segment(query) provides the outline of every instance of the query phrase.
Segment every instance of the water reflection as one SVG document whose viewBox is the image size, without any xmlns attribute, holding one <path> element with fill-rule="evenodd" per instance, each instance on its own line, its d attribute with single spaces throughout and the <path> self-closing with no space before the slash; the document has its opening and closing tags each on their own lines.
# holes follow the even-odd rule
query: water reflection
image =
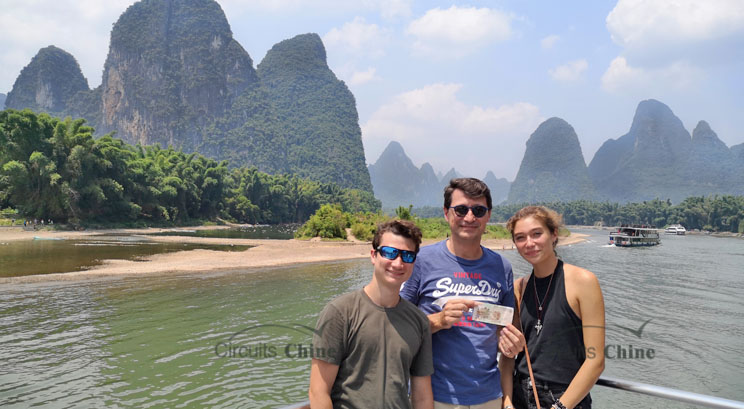
<svg viewBox="0 0 744 409">
<path fill-rule="evenodd" d="M 152 233 L 147 235 L 160 236 L 180 236 L 195 237 L 218 238 L 245 239 L 274 239 L 285 240 L 292 239 L 300 224 L 284 224 L 282 225 L 265 225 L 245 226 L 227 229 L 201 229 L 197 230 L 179 229 L 172 229 L 156 233 Z"/>
<path fill-rule="evenodd" d="M 108 278 L 72 283 L 42 283 L 0 286 L 0 407 L 229 407 L 270 408 L 306 400 L 310 357 L 298 356 L 296 345 L 309 345 L 312 337 L 294 329 L 296 325 L 313 326 L 322 307 L 335 296 L 362 287 L 372 274 L 369 259 L 340 262 L 184 275 L 167 274 L 144 277 Z M 689 236 L 681 240 L 664 240 L 660 246 L 640 251 L 606 247 L 606 234 L 595 233 L 587 243 L 559 249 L 565 261 L 594 271 L 602 284 L 606 304 L 608 345 L 656 350 L 654 359 L 608 359 L 605 375 L 740 400 L 744 400 L 741 382 L 743 325 L 739 317 L 744 313 L 741 240 Z M 680 408 L 689 406 L 671 401 L 597 387 L 592 390 L 596 407 L 619 409 L 641 407 Z M 254 347 L 252 355 L 220 356 L 214 346 L 230 340 L 236 333 L 235 344 Z M 529 273 L 529 267 L 514 250 L 503 252 L 512 261 L 517 277 Z M 619 327 L 635 328 L 651 318 L 640 337 Z"/>
<path fill-rule="evenodd" d="M 0 277 L 12 277 L 37 274 L 61 273 L 84 270 L 100 264 L 106 259 L 118 259 L 135 260 L 152 255 L 186 250 L 203 249 L 219 251 L 245 251 L 251 246 L 222 245 L 186 243 L 157 242 L 141 236 L 106 236 L 100 235 L 89 239 L 71 240 L 52 240 L 46 239 L 15 241 L 0 244 Z"/>
</svg>

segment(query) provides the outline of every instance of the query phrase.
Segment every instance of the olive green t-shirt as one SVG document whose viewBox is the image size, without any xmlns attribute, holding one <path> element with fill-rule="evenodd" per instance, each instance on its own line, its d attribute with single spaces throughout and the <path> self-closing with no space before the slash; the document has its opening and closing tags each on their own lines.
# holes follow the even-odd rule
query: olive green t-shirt
<svg viewBox="0 0 744 409">
<path fill-rule="evenodd" d="M 374 304 L 362 289 L 339 297 L 329 303 L 320 314 L 313 339 L 314 358 L 340 366 L 331 391 L 331 396 L 334 408 L 411 408 L 408 396 L 408 383 L 411 376 L 430 376 L 433 372 L 431 337 L 428 318 L 413 304 L 402 298 L 394 308 L 385 308 Z"/>
</svg>

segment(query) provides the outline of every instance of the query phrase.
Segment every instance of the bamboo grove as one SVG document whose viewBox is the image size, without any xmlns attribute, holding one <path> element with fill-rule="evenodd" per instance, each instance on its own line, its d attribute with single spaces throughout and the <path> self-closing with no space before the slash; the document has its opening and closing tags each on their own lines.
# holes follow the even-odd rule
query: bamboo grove
<svg viewBox="0 0 744 409">
<path fill-rule="evenodd" d="M 254 167 L 230 168 L 227 161 L 217 161 L 200 155 L 157 146 L 131 146 L 109 134 L 97 139 L 93 138 L 94 129 L 86 125 L 83 119 L 61 119 L 29 111 L 4 110 L 0 114 L 0 208 L 16 208 L 22 217 L 49 219 L 59 222 L 84 225 L 88 223 L 145 225 L 160 224 L 177 224 L 221 218 L 240 223 L 264 224 L 304 222 L 324 203 L 338 203 L 345 212 L 378 211 L 381 203 L 370 192 L 353 189 L 343 189 L 334 184 L 321 183 L 291 175 L 270 175 L 259 171 Z"/>
</svg>

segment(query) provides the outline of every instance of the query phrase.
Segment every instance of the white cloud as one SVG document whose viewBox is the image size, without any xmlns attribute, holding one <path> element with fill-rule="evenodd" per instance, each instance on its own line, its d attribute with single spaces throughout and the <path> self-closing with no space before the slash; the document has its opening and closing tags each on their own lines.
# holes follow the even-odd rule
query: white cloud
<svg viewBox="0 0 744 409">
<path fill-rule="evenodd" d="M 415 163 L 430 162 L 437 170 L 444 171 L 454 167 L 460 172 L 470 176 L 483 177 L 487 170 L 493 170 L 498 177 L 514 178 L 525 149 L 525 142 L 542 119 L 538 107 L 525 101 L 493 107 L 485 107 L 467 104 L 456 96 L 462 85 L 437 83 L 397 95 L 386 104 L 378 108 L 362 126 L 362 131 L 367 161 L 374 163 L 390 141 L 395 140 L 402 144 Z"/>
<path fill-rule="evenodd" d="M 676 62 L 664 67 L 649 69 L 631 66 L 624 57 L 617 57 L 611 63 L 609 67 L 602 77 L 602 89 L 609 93 L 647 96 L 667 90 L 689 90 L 702 80 L 703 74 L 701 70 L 685 62 Z"/>
<path fill-rule="evenodd" d="M 708 55 L 708 49 L 722 43 L 734 42 L 740 45 L 744 39 L 744 5 L 741 0 L 656 0 L 652 1 L 642 0 L 620 0 L 606 18 L 607 27 L 614 42 L 624 48 L 626 56 L 643 61 L 647 60 L 658 64 L 685 59 L 692 59 L 700 55 Z"/>
<path fill-rule="evenodd" d="M 407 33 L 415 37 L 414 49 L 425 54 L 441 55 L 443 53 L 450 55 L 463 56 L 487 44 L 494 42 L 504 41 L 510 38 L 512 34 L 511 22 L 512 18 L 508 15 L 500 11 L 486 8 L 464 7 L 453 6 L 445 10 L 439 8 L 431 9 L 423 16 L 411 22 L 407 29 Z"/>
<path fill-rule="evenodd" d="M 363 54 L 369 57 L 379 57 L 385 54 L 385 46 L 389 40 L 390 34 L 388 30 L 380 27 L 376 24 L 368 24 L 363 17 L 356 17 L 353 21 L 345 23 L 341 28 L 333 28 L 323 37 L 323 41 L 326 47 L 339 50 L 342 52 L 356 54 Z"/>
<path fill-rule="evenodd" d="M 588 62 L 584 59 L 580 59 L 554 68 L 549 70 L 549 73 L 554 80 L 565 82 L 572 82 L 580 79 L 584 71 L 588 68 Z"/>
<path fill-rule="evenodd" d="M 349 85 L 355 86 L 356 85 L 361 85 L 369 82 L 374 81 L 380 80 L 380 78 L 376 73 L 376 68 L 371 67 L 364 71 L 357 71 L 353 73 L 349 81 Z"/>
<path fill-rule="evenodd" d="M 544 49 L 551 49 L 560 39 L 561 38 L 557 35 L 549 35 L 541 40 L 541 47 Z"/>
</svg>

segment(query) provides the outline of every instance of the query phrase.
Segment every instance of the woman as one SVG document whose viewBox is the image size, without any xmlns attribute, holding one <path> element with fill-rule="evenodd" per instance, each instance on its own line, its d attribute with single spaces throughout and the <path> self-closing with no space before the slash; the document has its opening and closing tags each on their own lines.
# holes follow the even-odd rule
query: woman
<svg viewBox="0 0 744 409">
<path fill-rule="evenodd" d="M 520 310 L 520 324 L 526 341 L 527 355 L 523 352 L 517 357 L 512 397 L 505 396 L 505 407 L 509 407 L 509 397 L 516 408 L 536 408 L 527 360 L 529 356 L 541 407 L 546 408 L 591 408 L 589 391 L 596 382 L 604 368 L 605 325 L 603 297 L 596 276 L 585 269 L 561 262 L 555 251 L 561 219 L 556 212 L 541 206 L 529 206 L 518 211 L 506 224 L 520 255 L 533 266 L 531 276 L 516 280 L 514 290 Z"/>
</svg>

